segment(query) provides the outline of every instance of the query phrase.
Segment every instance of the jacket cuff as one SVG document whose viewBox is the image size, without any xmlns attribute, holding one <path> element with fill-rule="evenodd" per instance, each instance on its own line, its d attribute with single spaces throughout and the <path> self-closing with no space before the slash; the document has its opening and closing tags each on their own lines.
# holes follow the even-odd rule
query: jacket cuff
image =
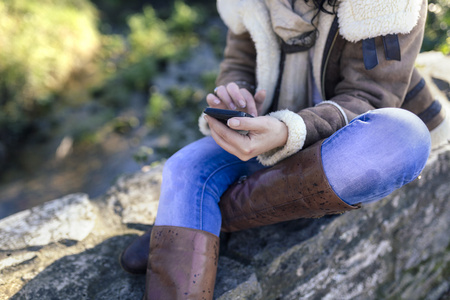
<svg viewBox="0 0 450 300">
<path fill-rule="evenodd" d="M 323 101 L 319 103 L 316 105 L 315 106 L 327 105 L 331 105 L 337 108 L 341 114 L 344 119 L 345 123 L 346 126 L 347 124 L 348 126 L 349 122 L 348 118 L 342 107 L 338 104 L 336 102 L 327 100 L 328 101 Z"/>
<path fill-rule="evenodd" d="M 273 112 L 268 115 L 276 118 L 284 123 L 288 128 L 288 139 L 286 144 L 282 147 L 276 148 L 260 155 L 257 158 L 260 163 L 265 166 L 271 166 L 288 157 L 292 155 L 302 149 L 305 141 L 307 132 L 305 123 L 302 117 L 296 113 L 288 110 L 283 110 L 279 111 Z"/>
<path fill-rule="evenodd" d="M 208 122 L 204 119 L 205 113 L 202 113 L 199 118 L 198 120 L 198 124 L 200 132 L 204 135 L 206 136 L 210 136 L 211 135 L 211 131 L 209 127 Z"/>
</svg>

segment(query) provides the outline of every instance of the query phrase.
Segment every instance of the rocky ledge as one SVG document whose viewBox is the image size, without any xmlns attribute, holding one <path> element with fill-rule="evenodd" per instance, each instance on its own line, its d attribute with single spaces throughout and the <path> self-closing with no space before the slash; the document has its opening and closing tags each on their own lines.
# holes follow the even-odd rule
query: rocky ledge
<svg viewBox="0 0 450 300">
<path fill-rule="evenodd" d="M 221 252 L 214 299 L 431 299 L 442 300 L 450 298 L 450 201 L 450 145 L 446 144 L 433 151 L 424 171 L 418 179 L 378 202 L 364 206 L 361 210 L 321 219 L 302 219 L 221 236 Z M 0 220 L 0 299 L 141 299 L 144 289 L 144 276 L 133 276 L 121 271 L 118 262 L 118 256 L 124 247 L 153 224 L 158 203 L 162 165 L 153 166 L 149 171 L 121 177 L 113 187 L 102 197 L 91 199 L 85 194 L 72 194 Z M 450 81 L 429 73 L 440 84 L 446 84 Z M 436 61 L 436 70 L 443 64 Z M 435 60 L 426 62 L 429 66 Z"/>
</svg>

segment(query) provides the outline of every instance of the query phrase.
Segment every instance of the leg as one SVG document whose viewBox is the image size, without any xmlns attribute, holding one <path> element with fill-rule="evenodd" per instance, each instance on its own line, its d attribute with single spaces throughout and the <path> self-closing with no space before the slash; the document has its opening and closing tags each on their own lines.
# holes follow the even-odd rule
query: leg
<svg viewBox="0 0 450 300">
<path fill-rule="evenodd" d="M 406 110 L 393 108 L 385 108 L 372 111 L 362 115 L 353 120 L 350 124 L 339 131 L 325 141 L 322 146 L 322 157 L 325 173 L 335 193 L 344 201 L 349 204 L 364 203 L 376 201 L 388 195 L 397 189 L 413 180 L 419 175 L 426 163 L 430 150 L 430 135 L 428 129 L 417 116 Z"/>
<path fill-rule="evenodd" d="M 427 128 L 417 116 L 403 109 L 388 108 L 371 111 L 360 116 L 326 140 L 300 151 L 272 167 L 256 172 L 244 182 L 230 187 L 222 197 L 220 203 L 223 220 L 222 230 L 233 231 L 301 218 L 319 217 L 327 214 L 340 213 L 357 208 L 358 204 L 378 200 L 417 177 L 425 165 L 430 149 L 430 137 Z"/>
<path fill-rule="evenodd" d="M 228 187 L 242 176 L 246 176 L 263 167 L 255 160 L 243 162 L 236 157 L 228 153 L 216 144 L 212 138 L 204 138 L 182 149 L 170 158 L 165 164 L 158 212 L 155 224 L 161 226 L 165 225 L 204 230 L 219 236 L 221 221 L 221 216 L 218 204 L 219 198 Z M 150 230 L 133 241 L 121 254 L 119 261 L 122 268 L 132 274 L 146 274 L 151 230 Z"/>
<path fill-rule="evenodd" d="M 257 170 L 263 168 L 255 159 L 245 162 L 230 154 L 217 145 L 211 137 L 207 137 L 191 144 L 176 153 L 166 162 L 163 173 L 163 179 L 157 217 L 154 225 L 165 225 L 176 226 L 208 231 L 218 236 L 220 232 L 221 222 L 221 215 L 218 203 L 222 194 L 227 190 L 229 186 L 243 176 L 248 176 Z"/>
<path fill-rule="evenodd" d="M 212 138 L 204 138 L 182 149 L 174 155 L 166 162 L 163 173 L 163 180 L 157 217 L 155 224 L 151 233 L 146 282 L 146 288 L 144 299 L 212 299 L 217 267 L 221 221 L 221 215 L 218 204 L 221 195 L 231 184 L 242 176 L 246 176 L 263 167 L 255 160 L 245 162 L 221 149 Z"/>
</svg>

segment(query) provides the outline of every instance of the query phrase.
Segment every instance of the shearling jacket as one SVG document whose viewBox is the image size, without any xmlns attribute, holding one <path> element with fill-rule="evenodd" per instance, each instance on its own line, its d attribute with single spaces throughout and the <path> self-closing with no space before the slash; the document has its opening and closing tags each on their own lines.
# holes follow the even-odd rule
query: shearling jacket
<svg viewBox="0 0 450 300">
<path fill-rule="evenodd" d="M 257 90 L 265 89 L 267 97 L 261 109 L 261 113 L 269 113 L 287 124 L 289 132 L 288 143 L 281 149 L 276 149 L 259 157 L 262 164 L 271 165 L 313 143 L 330 136 L 358 115 L 377 108 L 388 107 L 401 107 L 418 115 L 426 124 L 430 131 L 438 127 L 444 120 L 446 115 L 441 103 L 433 98 L 424 80 L 414 66 L 423 38 L 427 7 L 427 0 L 340 0 L 335 8 L 326 6 L 326 10 L 334 13 L 319 12 L 312 20 L 312 27 L 318 30 L 312 45 L 296 45 L 280 36 L 290 20 L 283 20 L 283 13 L 289 4 L 295 13 L 295 8 L 291 0 L 217 0 L 218 12 L 229 29 L 224 57 L 217 80 L 217 86 L 234 82 L 253 93 Z M 311 20 L 311 14 L 308 9 L 305 14 Z M 303 60 L 301 64 L 295 64 L 294 60 Z M 306 39 L 306 44 L 310 43 L 311 39 Z M 317 103 L 317 97 L 323 100 Z"/>
</svg>

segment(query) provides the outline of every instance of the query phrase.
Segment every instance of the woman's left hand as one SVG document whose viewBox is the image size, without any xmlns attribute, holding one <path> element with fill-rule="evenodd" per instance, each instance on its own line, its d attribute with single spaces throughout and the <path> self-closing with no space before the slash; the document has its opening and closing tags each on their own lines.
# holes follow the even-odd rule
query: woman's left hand
<svg viewBox="0 0 450 300">
<path fill-rule="evenodd" d="M 252 158 L 268 151 L 285 145 L 288 137 L 288 128 L 284 123 L 273 117 L 267 116 L 262 116 L 254 118 L 238 117 L 232 118 L 228 120 L 228 127 L 212 117 L 205 116 L 211 130 L 212 137 L 224 150 L 236 156 L 241 160 L 246 161 Z M 234 130 L 242 130 L 249 131 L 247 135 L 240 134 Z"/>
</svg>

